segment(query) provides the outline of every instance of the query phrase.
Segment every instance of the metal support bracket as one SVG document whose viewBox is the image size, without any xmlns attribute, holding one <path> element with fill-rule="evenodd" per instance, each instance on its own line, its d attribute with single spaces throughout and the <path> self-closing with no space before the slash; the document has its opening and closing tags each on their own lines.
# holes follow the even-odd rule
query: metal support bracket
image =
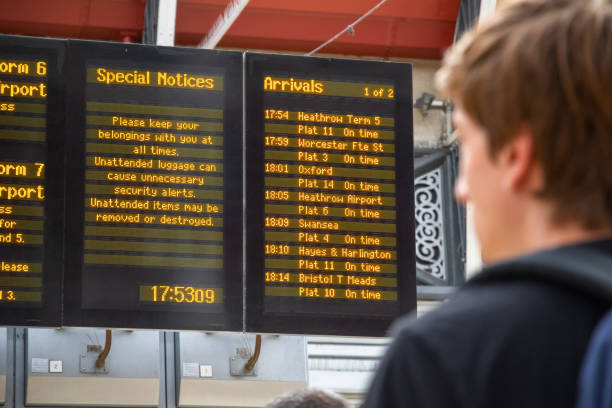
<svg viewBox="0 0 612 408">
<path fill-rule="evenodd" d="M 96 361 L 98 357 L 102 351 L 103 347 L 101 345 L 81 344 L 81 352 L 79 358 L 79 368 L 81 373 L 90 374 L 108 374 L 110 370 L 109 369 L 109 364 L 110 356 L 106 359 L 104 363 L 104 367 L 100 368 L 96 368 Z"/>
<path fill-rule="evenodd" d="M 245 366 L 249 360 L 249 357 L 236 356 L 232 356 L 229 361 L 230 365 L 230 375 L 238 377 L 248 377 L 246 376 L 252 377 L 257 376 L 257 367 L 250 371 L 245 370 Z"/>
</svg>

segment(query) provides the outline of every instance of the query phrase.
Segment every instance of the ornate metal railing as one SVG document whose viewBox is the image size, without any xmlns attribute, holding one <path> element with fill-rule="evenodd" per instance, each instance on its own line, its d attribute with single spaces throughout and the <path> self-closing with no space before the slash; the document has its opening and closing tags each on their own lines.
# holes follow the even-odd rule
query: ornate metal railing
<svg viewBox="0 0 612 408">
<path fill-rule="evenodd" d="M 465 282 L 465 209 L 454 199 L 453 186 L 458 172 L 458 147 L 450 147 L 441 149 L 416 149 L 415 154 L 415 247 L 418 291 L 419 299 L 435 299 L 443 297 L 455 287 Z"/>
</svg>

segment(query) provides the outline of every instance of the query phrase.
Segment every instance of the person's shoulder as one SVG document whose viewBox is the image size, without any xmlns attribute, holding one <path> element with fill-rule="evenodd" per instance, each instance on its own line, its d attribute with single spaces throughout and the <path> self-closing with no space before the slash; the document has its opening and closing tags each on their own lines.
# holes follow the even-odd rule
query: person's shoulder
<svg viewBox="0 0 612 408">
<path fill-rule="evenodd" d="M 486 284 L 468 285 L 435 309 L 418 318 L 402 318 L 393 325 L 391 333 L 399 342 L 414 341 L 423 342 L 429 347 L 442 354 L 464 353 L 470 350 L 477 354 L 484 347 L 493 347 L 502 343 L 515 343 L 528 342 L 529 337 L 536 336 L 545 337 L 553 339 L 567 330 L 588 331 L 601 314 L 602 307 L 581 295 L 544 282 L 525 279 L 516 281 L 492 282 Z"/>
<path fill-rule="evenodd" d="M 517 389 L 529 388 L 533 378 L 546 377 L 551 372 L 562 373 L 558 383 L 568 384 L 575 380 L 575 373 L 592 329 L 601 315 L 603 307 L 582 294 L 548 282 L 526 278 L 498 281 L 494 279 L 476 284 L 468 284 L 440 306 L 417 319 L 412 315 L 397 322 L 393 328 L 394 339 L 381 365 L 383 372 L 377 382 L 379 388 L 390 383 L 398 390 L 407 387 L 404 383 L 396 384 L 398 378 L 413 378 L 416 383 L 429 385 L 409 392 L 419 397 L 424 393 L 433 398 L 441 394 L 458 401 L 471 401 L 461 406 L 499 406 L 499 404 L 472 404 L 471 396 L 488 395 L 492 389 L 504 396 L 509 383 Z M 448 403 L 434 406 L 457 406 L 461 404 Z M 554 389 L 555 384 L 548 387 L 546 393 Z M 517 375 L 528 371 L 532 376 Z M 425 392 L 421 388 L 435 390 Z"/>
<path fill-rule="evenodd" d="M 492 283 L 480 285 L 468 286 L 459 290 L 449 299 L 441 303 L 438 307 L 419 318 L 407 317 L 397 320 L 392 329 L 392 333 L 428 331 L 449 330 L 463 331 L 471 327 L 481 327 L 485 322 L 489 328 L 502 324 L 508 324 L 509 320 L 513 318 L 533 317 L 548 310 L 549 306 L 559 301 L 556 290 L 545 284 L 524 280 L 514 282 Z"/>
</svg>

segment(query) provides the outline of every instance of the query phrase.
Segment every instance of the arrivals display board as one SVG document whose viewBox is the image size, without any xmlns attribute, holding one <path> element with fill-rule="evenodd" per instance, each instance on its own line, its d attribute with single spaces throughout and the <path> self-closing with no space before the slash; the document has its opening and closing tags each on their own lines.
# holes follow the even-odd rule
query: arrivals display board
<svg viewBox="0 0 612 408">
<path fill-rule="evenodd" d="M 409 64 L 203 50 L 74 40 L 53 40 L 0 35 L 0 325 L 95 327 L 382 336 L 393 319 L 416 308 L 413 187 L 412 72 Z"/>
<path fill-rule="evenodd" d="M 407 64 L 341 60 L 247 53 L 245 63 L 246 93 L 246 126 L 247 308 L 246 330 L 256 332 L 357 335 L 382 336 L 394 318 L 416 307 L 414 247 L 413 175 L 411 66 Z"/>
<path fill-rule="evenodd" d="M 62 266 L 62 215 L 63 210 L 62 143 L 63 109 L 58 59 L 63 58 L 64 44 L 54 41 L 5 36 L 0 36 L 0 325 L 60 326 L 60 285 Z"/>
<path fill-rule="evenodd" d="M 175 329 L 242 330 L 242 54 L 236 53 L 103 43 L 70 41 L 66 70 L 68 78 L 67 169 L 67 248 L 64 296 L 65 305 L 64 324 L 70 326 L 88 326 Z"/>
</svg>

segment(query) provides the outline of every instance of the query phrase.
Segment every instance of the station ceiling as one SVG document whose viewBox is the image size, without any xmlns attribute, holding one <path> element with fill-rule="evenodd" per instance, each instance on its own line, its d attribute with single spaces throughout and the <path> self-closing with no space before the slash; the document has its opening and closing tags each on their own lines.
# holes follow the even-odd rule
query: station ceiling
<svg viewBox="0 0 612 408">
<path fill-rule="evenodd" d="M 251 0 L 238 18 L 219 43 L 218 47 L 265 50 L 307 52 L 319 46 L 377 4 L 379 0 Z M 460 0 L 389 0 L 357 26 L 353 35 L 346 33 L 319 52 L 325 53 L 366 56 L 420 58 L 439 59 L 444 50 L 452 43 Z M 0 33 L 120 41 L 128 38 L 136 42 L 140 41 L 144 23 L 145 0 L 13 0 L 0 2 Z M 193 46 L 201 41 L 228 4 L 230 0 L 178 0 L 175 39 L 176 45 Z"/>
</svg>

